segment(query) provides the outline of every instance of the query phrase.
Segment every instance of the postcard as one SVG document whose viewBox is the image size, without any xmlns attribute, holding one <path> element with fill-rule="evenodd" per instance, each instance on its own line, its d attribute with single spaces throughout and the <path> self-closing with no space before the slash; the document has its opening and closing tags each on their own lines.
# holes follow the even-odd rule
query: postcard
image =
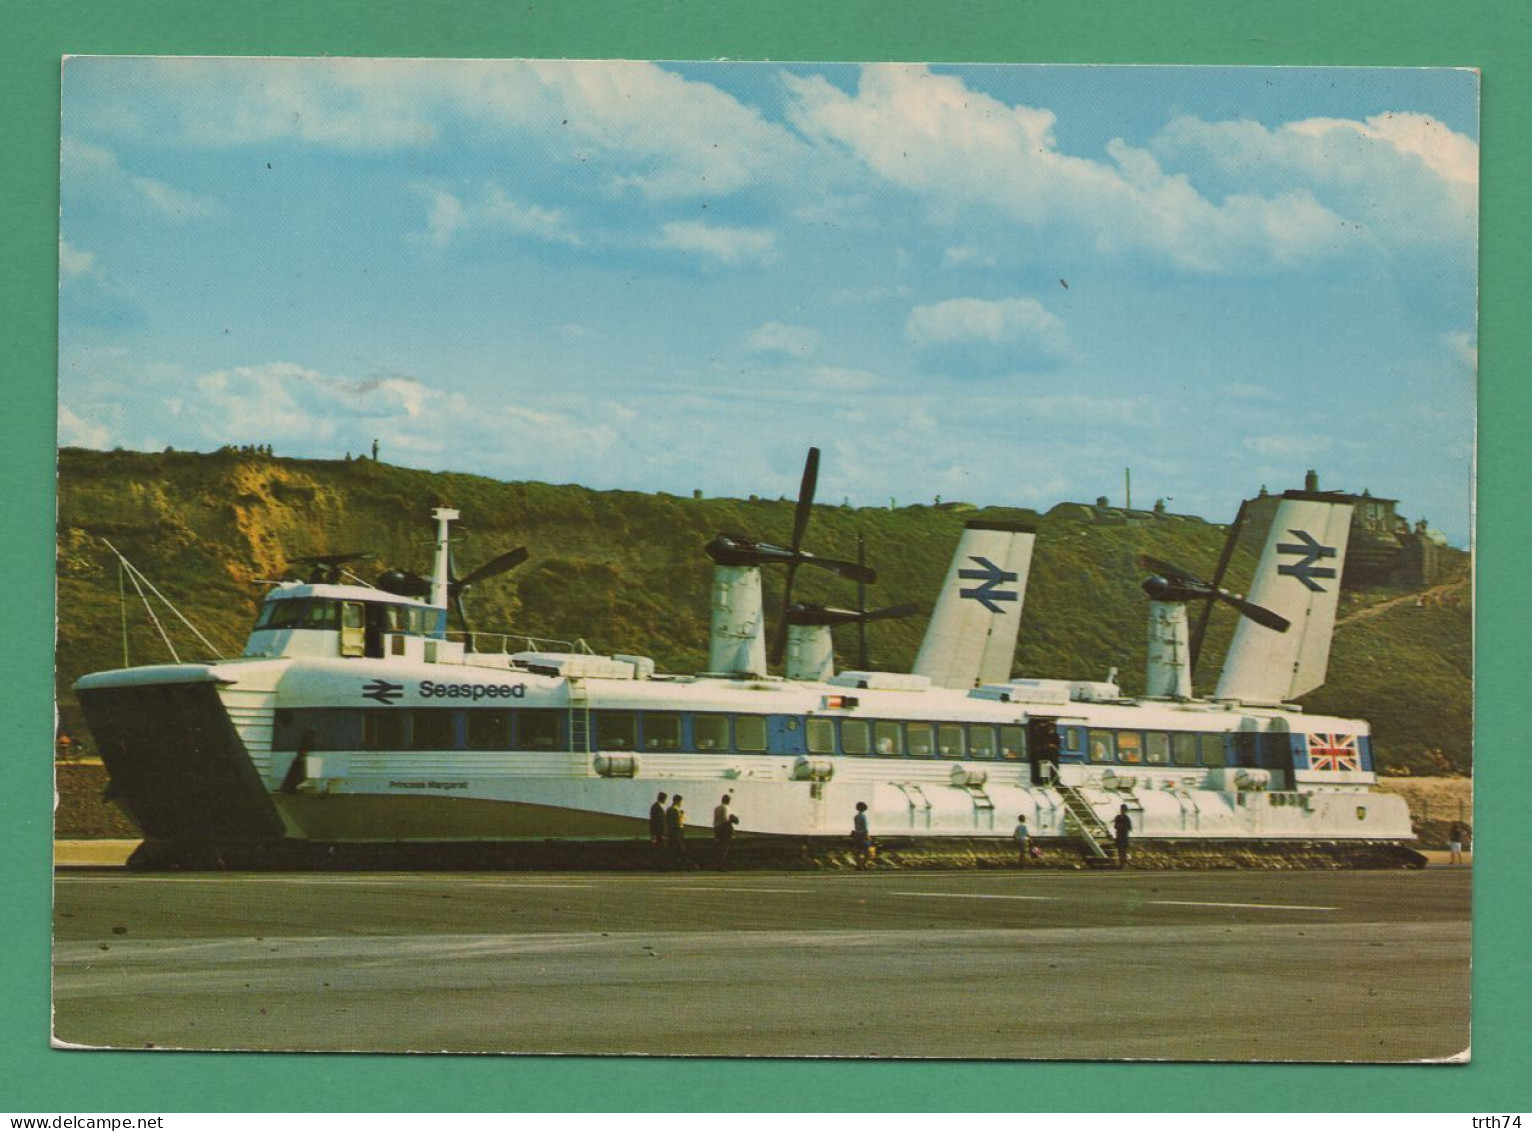
<svg viewBox="0 0 1532 1131">
<path fill-rule="evenodd" d="M 61 151 L 55 1045 L 75 1048 L 1058 1060 L 1449 1062 L 1469 1057 L 1473 742 L 1472 594 L 1480 79 L 1472 70 L 85 56 L 65 60 Z"/>
</svg>

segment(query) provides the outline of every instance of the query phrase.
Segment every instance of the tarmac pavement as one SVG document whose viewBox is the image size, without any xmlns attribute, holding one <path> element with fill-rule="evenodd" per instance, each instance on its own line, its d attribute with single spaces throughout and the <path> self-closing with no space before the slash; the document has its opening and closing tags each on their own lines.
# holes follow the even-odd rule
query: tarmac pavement
<svg viewBox="0 0 1532 1131">
<path fill-rule="evenodd" d="M 1469 1046 L 1469 870 L 1435 868 L 1422 872 L 994 872 L 550 874 L 161 874 L 62 869 L 56 883 L 55 1036 L 62 1043 L 132 1048 L 447 1051 L 757 1056 L 1383 1061 L 1457 1058 Z"/>
</svg>

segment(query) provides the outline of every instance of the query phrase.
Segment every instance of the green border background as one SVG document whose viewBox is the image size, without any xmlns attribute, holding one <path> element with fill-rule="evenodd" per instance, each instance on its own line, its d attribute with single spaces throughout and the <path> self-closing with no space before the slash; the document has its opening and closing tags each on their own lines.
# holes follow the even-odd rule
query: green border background
<svg viewBox="0 0 1532 1131">
<path fill-rule="evenodd" d="M 6 18 L 0 88 L 6 131 L 1 183 L 7 214 L 0 280 L 6 382 L 0 527 L 11 546 L 4 567 L 9 646 L 0 652 L 0 725 L 16 739 L 5 753 L 0 818 L 10 848 L 0 865 L 9 919 L 0 947 L 0 1108 L 14 1112 L 656 1110 L 1516 1111 L 1527 1099 L 1530 987 L 1527 821 L 1515 793 L 1527 724 L 1527 600 L 1515 597 L 1519 564 L 1532 550 L 1525 519 L 1529 384 L 1507 361 L 1529 353 L 1527 222 L 1532 7 L 1519 0 L 1326 0 L 1159 0 L 1021 0 L 939 4 L 906 0 L 601 3 L 386 0 L 137 0 L 80 0 L 53 8 L 31 0 L 0 0 Z M 511 56 L 610 58 L 1474 66 L 1482 69 L 1483 203 L 1479 484 L 1478 786 L 1473 1063 L 1439 1067 L 735 1061 L 67 1052 L 48 1049 L 49 1013 L 52 570 L 55 429 L 58 79 L 63 53 Z"/>
</svg>

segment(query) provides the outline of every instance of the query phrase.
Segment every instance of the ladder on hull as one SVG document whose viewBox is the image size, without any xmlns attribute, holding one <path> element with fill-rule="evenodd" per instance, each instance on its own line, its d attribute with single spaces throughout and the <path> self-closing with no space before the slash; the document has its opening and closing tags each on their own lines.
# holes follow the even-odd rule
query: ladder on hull
<svg viewBox="0 0 1532 1131">
<path fill-rule="evenodd" d="M 568 683 L 569 742 L 571 750 L 577 753 L 590 753 L 592 748 L 591 717 L 588 693 L 583 683 L 572 678 Z"/>
<path fill-rule="evenodd" d="M 1064 830 L 1073 832 L 1082 840 L 1093 857 L 1099 860 L 1109 859 L 1108 849 L 1114 844 L 1113 833 L 1100 818 L 1076 787 L 1057 783 L 1055 787 L 1063 800 L 1065 809 Z"/>
</svg>

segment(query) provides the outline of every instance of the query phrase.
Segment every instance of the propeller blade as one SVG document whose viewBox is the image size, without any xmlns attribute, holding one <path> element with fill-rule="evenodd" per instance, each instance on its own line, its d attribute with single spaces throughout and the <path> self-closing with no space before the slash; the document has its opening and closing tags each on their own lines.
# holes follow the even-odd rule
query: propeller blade
<svg viewBox="0 0 1532 1131">
<path fill-rule="evenodd" d="M 855 622 L 861 618 L 856 611 L 829 607 L 807 603 L 797 603 L 788 607 L 784 613 L 784 622 L 791 625 L 807 626 L 822 625 L 835 625 Z"/>
<path fill-rule="evenodd" d="M 327 583 L 332 584 L 338 581 L 341 567 L 347 563 L 374 560 L 377 556 L 376 552 L 363 551 L 301 556 L 290 559 L 290 564 L 312 566 L 308 580 L 311 583 Z"/>
<path fill-rule="evenodd" d="M 783 594 L 783 604 L 784 612 L 792 607 L 792 594 L 798 565 L 809 557 L 801 552 L 802 543 L 812 512 L 813 499 L 816 491 L 820 454 L 818 447 L 810 447 L 806 460 L 794 517 L 791 545 L 792 556 L 788 562 Z M 787 620 L 785 614 L 778 627 L 772 650 L 772 657 L 779 660 L 785 655 L 786 646 Z"/>
<path fill-rule="evenodd" d="M 1230 565 L 1250 509 L 1250 500 L 1242 500 L 1234 520 L 1228 530 L 1223 548 L 1210 585 L 1216 589 L 1220 588 Z M 1213 603 L 1209 602 L 1203 609 L 1196 624 L 1192 627 L 1189 643 L 1189 671 L 1195 673 L 1211 615 Z"/>
<path fill-rule="evenodd" d="M 807 603 L 797 603 L 787 608 L 784 619 L 791 625 L 835 625 L 905 617 L 919 613 L 922 606 L 911 604 L 887 607 L 862 612 Z"/>
<path fill-rule="evenodd" d="M 706 551 L 716 564 L 728 566 L 741 566 L 783 564 L 787 566 L 790 578 L 799 565 L 810 565 L 849 579 L 870 583 L 876 581 L 876 572 L 861 564 L 843 560 L 817 557 L 805 551 L 795 552 L 788 548 L 758 541 L 739 535 L 721 534 L 707 545 Z"/>
<path fill-rule="evenodd" d="M 527 548 L 523 546 L 504 553 L 477 568 L 465 577 L 452 582 L 450 587 L 455 595 L 472 585 L 515 568 L 526 561 L 529 555 Z"/>
<path fill-rule="evenodd" d="M 1178 585 L 1200 588 L 1210 588 L 1207 582 L 1171 563 L 1146 555 L 1140 555 L 1137 560 L 1140 567 L 1151 571 Z"/>
<path fill-rule="evenodd" d="M 859 563 L 843 560 L 818 557 L 805 552 L 801 552 L 795 556 L 794 563 L 812 566 L 832 573 L 840 577 L 869 584 L 876 582 L 877 575 L 875 570 Z"/>
<path fill-rule="evenodd" d="M 1220 589 L 1214 591 L 1214 596 L 1258 624 L 1278 632 L 1286 632 L 1290 627 L 1290 622 L 1279 614 Z"/>
<path fill-rule="evenodd" d="M 919 604 L 911 603 L 874 609 L 863 614 L 861 620 L 866 621 L 889 619 L 900 619 L 922 613 L 923 607 Z"/>
<path fill-rule="evenodd" d="M 805 532 L 812 513 L 812 505 L 817 486 L 820 451 L 817 447 L 811 447 L 808 452 L 795 514 L 791 548 L 796 552 L 801 548 Z"/>
</svg>

